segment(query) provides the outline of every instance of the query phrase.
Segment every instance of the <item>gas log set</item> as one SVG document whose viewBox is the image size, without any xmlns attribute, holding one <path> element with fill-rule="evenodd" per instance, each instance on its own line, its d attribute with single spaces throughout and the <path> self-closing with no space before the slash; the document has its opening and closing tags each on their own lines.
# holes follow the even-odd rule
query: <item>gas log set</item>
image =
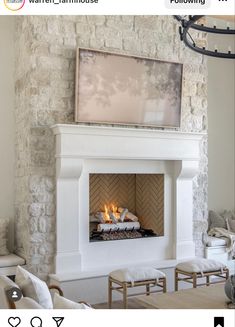
<svg viewBox="0 0 235 327">
<path fill-rule="evenodd" d="M 142 228 L 140 223 L 138 217 L 132 213 L 126 208 L 118 207 L 114 205 L 104 205 L 104 211 L 100 211 L 95 213 L 90 216 L 90 220 L 91 232 L 90 241 L 104 241 L 113 240 L 130 239 L 146 237 L 153 237 L 158 235 L 150 229 L 146 229 Z"/>
</svg>

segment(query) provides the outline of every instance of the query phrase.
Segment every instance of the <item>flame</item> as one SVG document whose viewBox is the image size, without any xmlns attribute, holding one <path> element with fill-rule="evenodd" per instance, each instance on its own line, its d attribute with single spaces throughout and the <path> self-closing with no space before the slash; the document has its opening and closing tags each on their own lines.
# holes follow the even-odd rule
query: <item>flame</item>
<svg viewBox="0 0 235 327">
<path fill-rule="evenodd" d="M 104 207 L 105 212 L 104 210 L 105 221 L 106 219 L 106 221 L 110 220 L 110 215 L 109 217 L 108 208 L 106 204 Z"/>
<path fill-rule="evenodd" d="M 117 206 L 116 206 L 112 204 L 111 205 L 111 209 L 113 213 L 117 213 L 117 208 L 118 210 Z"/>
<path fill-rule="evenodd" d="M 120 213 L 118 213 L 118 207 L 113 204 L 107 205 L 106 203 L 104 206 L 104 217 L 106 222 L 111 222 L 111 217 L 110 219 L 109 211 L 113 211 L 112 212 L 118 220 L 120 217 Z"/>
</svg>

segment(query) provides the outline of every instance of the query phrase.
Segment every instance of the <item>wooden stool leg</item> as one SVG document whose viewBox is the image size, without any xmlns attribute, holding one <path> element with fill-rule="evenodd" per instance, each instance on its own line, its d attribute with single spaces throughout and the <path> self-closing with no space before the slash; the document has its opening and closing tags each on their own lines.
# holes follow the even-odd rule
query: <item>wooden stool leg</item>
<svg viewBox="0 0 235 327">
<path fill-rule="evenodd" d="M 229 269 L 227 267 L 226 272 L 226 281 L 229 277 Z"/>
<path fill-rule="evenodd" d="M 175 268 L 175 291 L 178 291 L 178 272 Z"/>
<path fill-rule="evenodd" d="M 127 307 L 127 283 L 123 283 L 123 308 L 126 309 Z"/>
<path fill-rule="evenodd" d="M 206 276 L 206 286 L 209 286 L 210 284 L 210 276 Z"/>
<path fill-rule="evenodd" d="M 164 278 L 163 281 L 163 293 L 166 293 L 167 289 L 166 288 L 166 278 Z"/>
<path fill-rule="evenodd" d="M 146 286 L 146 295 L 149 296 L 150 294 L 150 285 L 148 283 Z"/>
<path fill-rule="evenodd" d="M 193 278 L 192 276 L 193 280 L 193 288 L 196 288 L 197 286 L 197 274 L 195 273 L 193 273 Z"/>
<path fill-rule="evenodd" d="M 112 282 L 109 277 L 108 286 L 108 308 L 111 309 L 112 307 Z"/>
</svg>

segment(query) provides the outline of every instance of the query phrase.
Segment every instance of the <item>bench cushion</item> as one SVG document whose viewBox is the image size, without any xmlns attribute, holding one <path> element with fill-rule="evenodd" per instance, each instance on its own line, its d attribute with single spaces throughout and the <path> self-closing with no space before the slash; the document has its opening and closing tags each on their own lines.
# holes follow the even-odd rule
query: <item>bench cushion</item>
<svg viewBox="0 0 235 327">
<path fill-rule="evenodd" d="M 219 246 L 226 246 L 228 242 L 227 239 L 223 238 L 220 238 L 209 236 L 207 238 L 206 246 L 210 247 Z"/>
<path fill-rule="evenodd" d="M 25 260 L 22 258 L 14 254 L 8 254 L 10 255 L 0 256 L 0 268 L 11 267 L 19 265 L 23 265 L 25 264 Z"/>
<path fill-rule="evenodd" d="M 188 272 L 191 273 L 195 272 L 196 273 L 202 273 L 216 271 L 223 270 L 223 268 L 226 268 L 225 265 L 220 262 L 213 260 L 206 259 L 202 258 L 199 258 L 188 261 L 182 262 L 178 264 L 177 264 L 176 268 L 182 271 Z"/>
<path fill-rule="evenodd" d="M 113 271 L 109 274 L 110 277 L 121 282 L 131 282 L 131 283 L 139 281 L 153 280 L 157 280 L 160 278 L 165 278 L 165 274 L 162 272 L 151 267 L 145 267 L 141 268 L 137 267 L 135 268 L 131 268 L 121 269 Z"/>
</svg>

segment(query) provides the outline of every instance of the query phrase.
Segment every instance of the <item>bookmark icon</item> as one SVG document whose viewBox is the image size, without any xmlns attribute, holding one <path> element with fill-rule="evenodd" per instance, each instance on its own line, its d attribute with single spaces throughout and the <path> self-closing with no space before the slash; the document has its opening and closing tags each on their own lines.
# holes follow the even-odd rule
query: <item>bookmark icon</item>
<svg viewBox="0 0 235 327">
<path fill-rule="evenodd" d="M 61 327 L 60 326 L 62 323 L 64 319 L 64 317 L 52 317 L 52 318 L 56 323 L 57 327 Z"/>
<path fill-rule="evenodd" d="M 224 327 L 224 317 L 214 317 L 214 327 Z"/>
</svg>

